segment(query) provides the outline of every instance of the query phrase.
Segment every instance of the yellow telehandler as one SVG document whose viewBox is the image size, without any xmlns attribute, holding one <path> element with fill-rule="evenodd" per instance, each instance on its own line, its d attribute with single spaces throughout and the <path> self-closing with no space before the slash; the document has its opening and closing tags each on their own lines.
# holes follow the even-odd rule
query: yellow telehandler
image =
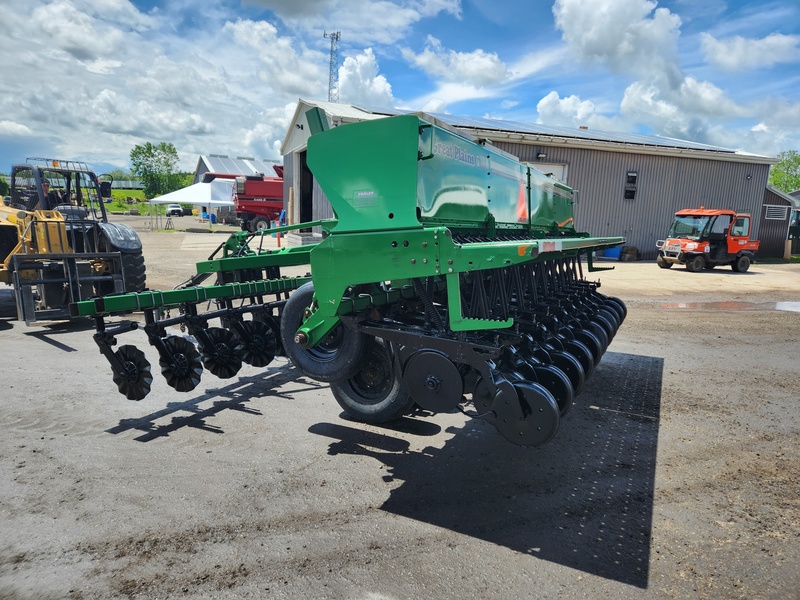
<svg viewBox="0 0 800 600">
<path fill-rule="evenodd" d="M 37 158 L 29 158 L 26 163 L 12 166 L 10 197 L 0 207 L 0 281 L 13 287 L 18 319 L 29 324 L 44 320 L 65 320 L 70 318 L 69 303 L 110 294 L 140 291 L 145 288 L 145 268 L 141 242 L 135 231 L 128 225 L 109 222 L 104 200 L 110 198 L 111 181 L 102 181 L 82 162 Z"/>
</svg>

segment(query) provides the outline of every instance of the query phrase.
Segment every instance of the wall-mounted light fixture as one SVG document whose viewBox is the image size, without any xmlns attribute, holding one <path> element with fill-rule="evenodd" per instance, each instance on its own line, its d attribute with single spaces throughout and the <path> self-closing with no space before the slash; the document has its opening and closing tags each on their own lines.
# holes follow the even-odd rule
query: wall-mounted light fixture
<svg viewBox="0 0 800 600">
<path fill-rule="evenodd" d="M 746 180 L 748 180 L 748 181 L 752 179 L 752 175 L 748 174 L 747 176 L 746 174 Z"/>
<path fill-rule="evenodd" d="M 541 160 L 546 158 L 547 156 L 548 155 L 544 152 L 541 152 L 537 153 L 537 159 Z"/>
</svg>

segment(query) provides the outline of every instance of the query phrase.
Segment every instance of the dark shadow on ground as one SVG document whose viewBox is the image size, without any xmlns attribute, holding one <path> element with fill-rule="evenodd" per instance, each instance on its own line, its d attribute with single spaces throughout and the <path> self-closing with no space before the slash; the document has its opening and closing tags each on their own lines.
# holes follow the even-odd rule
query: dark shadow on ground
<svg viewBox="0 0 800 600">
<path fill-rule="evenodd" d="M 63 343 L 58 340 L 58 336 L 69 334 L 75 332 L 94 330 L 94 322 L 89 319 L 78 319 L 71 321 L 50 322 L 39 329 L 25 332 L 24 335 L 35 338 L 52 346 L 55 348 L 64 352 L 77 352 L 76 348 Z"/>
<path fill-rule="evenodd" d="M 325 385 L 312 380 L 301 378 L 297 370 L 284 364 L 267 368 L 260 375 L 235 378 L 230 384 L 220 387 L 206 388 L 205 392 L 180 402 L 170 402 L 163 409 L 135 418 L 122 420 L 115 426 L 105 431 L 114 435 L 137 429 L 143 433 L 134 440 L 144 442 L 148 442 L 158 438 L 167 437 L 172 433 L 184 427 L 198 428 L 211 433 L 225 433 L 220 427 L 211 424 L 208 420 L 225 410 L 236 410 L 255 415 L 262 415 L 260 411 L 250 406 L 251 402 L 267 395 L 272 398 L 292 398 L 298 393 L 313 389 L 317 389 Z M 293 388 L 290 393 L 281 391 L 280 387 L 286 383 L 299 381 L 307 383 L 307 387 Z M 171 417 L 168 421 L 162 423 L 158 421 Z"/>
<path fill-rule="evenodd" d="M 378 435 L 353 425 L 318 424 L 310 431 L 335 439 L 328 452 L 371 456 L 388 466 L 387 482 L 403 481 L 401 485 L 393 486 L 383 510 L 452 530 L 581 571 L 641 588 L 648 586 L 653 507 L 653 497 L 664 359 L 607 352 L 553 441 L 539 449 L 513 447 L 488 424 L 471 422 L 443 446 L 412 453 L 406 440 L 392 435 L 392 429 Z M 401 431 L 410 432 L 408 424 Z"/>
</svg>

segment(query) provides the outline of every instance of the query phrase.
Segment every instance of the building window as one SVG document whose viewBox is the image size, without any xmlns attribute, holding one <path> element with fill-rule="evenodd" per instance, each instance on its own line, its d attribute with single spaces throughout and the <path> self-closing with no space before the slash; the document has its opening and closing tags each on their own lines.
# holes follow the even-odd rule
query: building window
<svg viewBox="0 0 800 600">
<path fill-rule="evenodd" d="M 628 171 L 626 175 L 624 193 L 624 199 L 629 200 L 634 200 L 636 196 L 637 187 L 638 179 L 638 172 L 634 171 Z"/>
</svg>

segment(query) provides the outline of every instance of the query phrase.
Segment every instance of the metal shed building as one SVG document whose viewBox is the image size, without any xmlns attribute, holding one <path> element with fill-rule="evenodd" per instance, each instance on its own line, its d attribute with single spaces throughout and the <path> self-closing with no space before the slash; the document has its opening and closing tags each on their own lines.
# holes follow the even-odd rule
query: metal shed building
<svg viewBox="0 0 800 600">
<path fill-rule="evenodd" d="M 790 222 L 793 210 L 800 206 L 799 201 L 775 188 L 768 186 L 765 193 L 763 207 L 762 205 L 761 236 L 762 242 L 759 252 L 760 256 L 781 257 L 788 258 L 787 254 L 791 255 L 790 230 Z"/>
<path fill-rule="evenodd" d="M 597 236 L 624 236 L 629 246 L 636 246 L 642 259 L 655 259 L 657 239 L 663 238 L 676 210 L 693 207 L 728 208 L 753 215 L 754 235 L 763 241 L 759 257 L 783 256 L 783 240 L 779 254 L 767 254 L 777 248 L 777 238 L 769 245 L 763 234 L 777 236 L 777 228 L 763 226 L 769 169 L 776 159 L 703 144 L 654 136 L 617 133 L 441 114 L 432 116 L 473 136 L 487 141 L 578 190 L 579 199 L 575 209 L 576 227 Z M 292 198 L 292 222 L 307 221 L 334 216 L 324 195 L 312 178 L 305 161 L 305 149 L 309 133 L 305 113 L 316 106 L 324 111 L 331 126 L 401 114 L 397 109 L 369 110 L 349 105 L 317 101 L 300 100 L 283 145 L 285 198 Z"/>
</svg>

